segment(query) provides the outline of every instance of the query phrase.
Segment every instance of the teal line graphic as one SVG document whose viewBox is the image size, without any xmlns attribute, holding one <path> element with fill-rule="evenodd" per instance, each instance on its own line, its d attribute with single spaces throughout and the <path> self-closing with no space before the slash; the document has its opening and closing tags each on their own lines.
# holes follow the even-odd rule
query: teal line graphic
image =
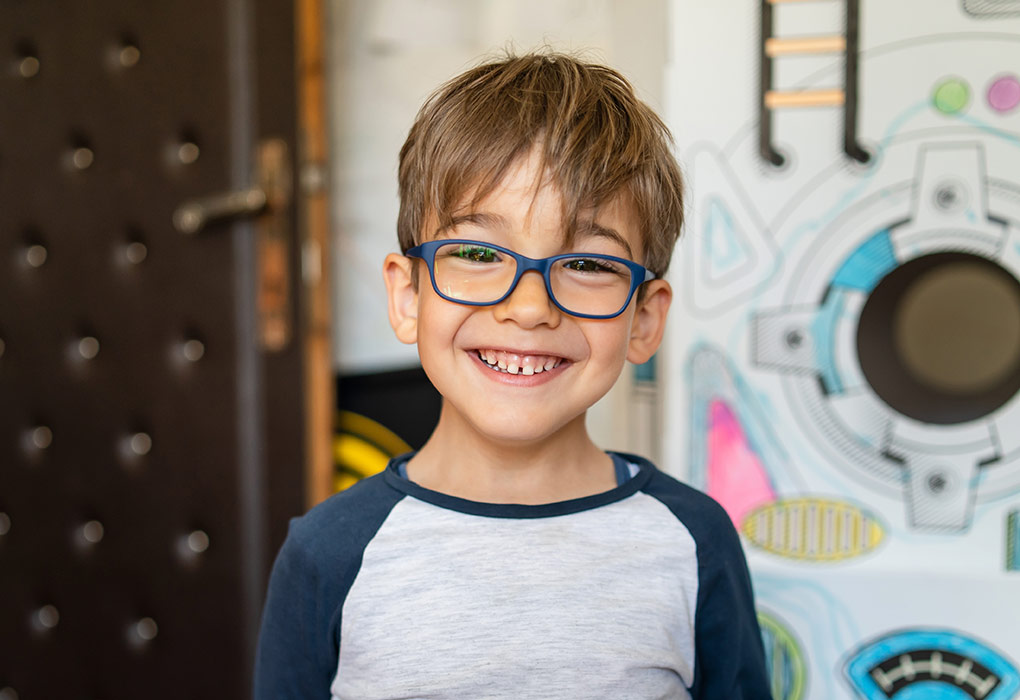
<svg viewBox="0 0 1020 700">
<path fill-rule="evenodd" d="M 732 362 L 719 348 L 699 341 L 689 353 L 686 364 L 687 386 L 691 389 L 690 404 L 691 419 L 689 437 L 691 444 L 690 480 L 693 485 L 704 490 L 707 485 L 707 463 L 708 407 L 713 400 L 722 400 L 736 415 L 752 451 L 759 456 L 767 469 L 788 463 L 787 455 L 772 431 L 768 412 L 762 410 L 754 394 Z M 699 357 L 713 357 L 717 363 L 709 363 L 698 375 L 693 369 Z M 773 488 L 777 488 L 776 476 L 770 469 L 768 476 Z M 792 484 L 792 488 L 803 488 L 802 484 Z"/>
<path fill-rule="evenodd" d="M 708 202 L 709 212 L 705 222 L 704 238 L 708 246 L 711 265 L 711 278 L 719 278 L 739 267 L 742 263 L 746 262 L 747 252 L 744 246 L 739 241 L 732 215 L 719 197 L 711 197 Z"/>
<path fill-rule="evenodd" d="M 788 573 L 780 576 L 767 574 L 752 570 L 755 594 L 761 608 L 782 615 L 784 624 L 796 636 L 805 654 L 804 658 L 811 685 L 808 697 L 823 699 L 840 697 L 839 676 L 832 671 L 840 666 L 840 659 L 862 636 L 853 613 L 828 588 L 813 581 L 794 578 Z"/>
<path fill-rule="evenodd" d="M 797 225 L 788 236 L 783 246 L 784 253 L 794 246 L 803 236 L 823 230 L 860 198 L 864 191 L 880 170 L 879 166 L 883 153 L 894 141 L 910 120 L 930 109 L 928 101 L 924 100 L 906 108 L 900 115 L 891 122 L 876 146 L 873 162 L 867 170 L 863 171 L 859 179 L 846 189 L 836 202 L 824 212 Z M 817 190 L 817 184 L 812 184 L 809 191 L 798 193 L 798 197 L 793 198 L 769 225 L 771 231 L 781 231 L 785 219 L 805 197 Z M 829 174 L 841 171 L 842 164 L 838 163 L 830 168 Z M 827 175 L 820 174 L 816 180 L 826 179 Z"/>
<path fill-rule="evenodd" d="M 833 289 L 811 324 L 811 333 L 815 347 L 815 360 L 826 389 L 831 394 L 839 394 L 843 392 L 844 387 L 837 368 L 835 357 L 835 329 L 844 305 L 843 292 Z"/>
</svg>

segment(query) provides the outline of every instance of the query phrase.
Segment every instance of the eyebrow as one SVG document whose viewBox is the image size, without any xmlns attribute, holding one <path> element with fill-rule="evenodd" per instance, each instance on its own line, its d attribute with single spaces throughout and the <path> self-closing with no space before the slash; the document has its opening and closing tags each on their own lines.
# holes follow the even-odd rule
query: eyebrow
<svg viewBox="0 0 1020 700">
<path fill-rule="evenodd" d="M 442 236 L 459 225 L 467 223 L 490 229 L 506 229 L 509 225 L 505 218 L 499 215 L 483 212 L 471 212 L 461 215 L 453 216 L 447 224 L 439 226 L 434 233 L 434 237 Z M 628 242 L 619 232 L 612 228 L 604 226 L 592 221 L 582 224 L 575 233 L 580 236 L 605 238 L 621 246 L 627 252 L 628 259 L 633 259 L 633 252 Z"/>
<path fill-rule="evenodd" d="M 499 215 L 482 212 L 472 212 L 465 214 L 451 217 L 448 223 L 437 228 L 434 234 L 435 238 L 445 234 L 450 230 L 462 224 L 474 224 L 484 228 L 495 229 L 504 229 L 508 227 L 506 219 Z"/>
<path fill-rule="evenodd" d="M 627 240 L 618 232 L 614 229 L 603 226 L 595 222 L 589 222 L 578 229 L 577 234 L 583 236 L 590 236 L 606 238 L 616 243 L 626 250 L 628 259 L 633 259 L 633 253 Z"/>
</svg>

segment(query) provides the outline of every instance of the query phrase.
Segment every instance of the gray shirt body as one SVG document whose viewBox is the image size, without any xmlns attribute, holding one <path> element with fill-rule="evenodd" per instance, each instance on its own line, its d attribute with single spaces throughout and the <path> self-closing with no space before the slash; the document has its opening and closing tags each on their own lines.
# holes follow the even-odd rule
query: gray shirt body
<svg viewBox="0 0 1020 700">
<path fill-rule="evenodd" d="M 430 698 L 768 698 L 768 687 L 743 556 L 729 520 L 715 503 L 657 471 L 649 464 L 628 456 L 638 474 L 607 494 L 542 506 L 480 504 L 432 492 L 405 480 L 394 466 L 360 494 L 345 492 L 295 522 L 276 564 L 264 618 L 256 678 L 256 697 L 379 700 Z M 676 514 L 684 508 L 700 523 L 693 528 Z M 315 646 L 299 661 L 301 646 Z M 304 687 L 320 690 L 302 695 Z"/>
</svg>

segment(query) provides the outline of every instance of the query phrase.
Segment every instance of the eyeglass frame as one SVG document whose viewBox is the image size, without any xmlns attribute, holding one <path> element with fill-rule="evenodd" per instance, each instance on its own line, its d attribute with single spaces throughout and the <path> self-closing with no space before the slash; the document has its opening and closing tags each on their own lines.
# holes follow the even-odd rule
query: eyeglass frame
<svg viewBox="0 0 1020 700">
<path fill-rule="evenodd" d="M 499 245 L 470 239 L 436 239 L 421 243 L 405 251 L 404 256 L 425 260 L 433 289 L 443 299 L 460 304 L 480 307 L 497 305 L 509 297 L 516 288 L 524 273 L 534 270 L 542 275 L 547 293 L 549 298 L 556 307 L 565 313 L 572 316 L 591 319 L 610 319 L 621 315 L 629 305 L 634 294 L 641 285 L 656 278 L 655 273 L 637 262 L 611 255 L 588 253 L 568 253 L 537 259 L 531 258 Z M 448 296 L 441 291 L 436 281 L 434 268 L 436 251 L 441 247 L 450 244 L 475 245 L 501 252 L 514 258 L 516 262 L 515 275 L 506 292 L 496 300 L 485 302 L 467 301 Z M 551 270 L 554 263 L 560 260 L 582 258 L 586 256 L 610 260 L 623 265 L 631 271 L 631 286 L 623 305 L 613 314 L 585 314 L 572 311 L 563 306 L 557 299 L 552 290 Z"/>
</svg>

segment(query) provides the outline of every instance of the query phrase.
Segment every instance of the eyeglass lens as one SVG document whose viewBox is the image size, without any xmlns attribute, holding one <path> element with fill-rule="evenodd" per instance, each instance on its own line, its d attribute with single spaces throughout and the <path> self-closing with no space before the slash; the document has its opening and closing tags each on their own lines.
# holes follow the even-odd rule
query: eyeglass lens
<svg viewBox="0 0 1020 700">
<path fill-rule="evenodd" d="M 563 307 L 574 314 L 605 315 L 616 313 L 625 305 L 631 288 L 631 270 L 619 262 L 595 255 L 579 255 L 554 261 L 549 273 L 550 284 L 554 298 Z M 479 303 L 495 302 L 507 293 L 516 275 L 517 263 L 514 257 L 498 250 L 480 245 L 452 243 L 438 247 L 434 260 L 435 283 L 442 294 L 454 300 Z"/>
</svg>

